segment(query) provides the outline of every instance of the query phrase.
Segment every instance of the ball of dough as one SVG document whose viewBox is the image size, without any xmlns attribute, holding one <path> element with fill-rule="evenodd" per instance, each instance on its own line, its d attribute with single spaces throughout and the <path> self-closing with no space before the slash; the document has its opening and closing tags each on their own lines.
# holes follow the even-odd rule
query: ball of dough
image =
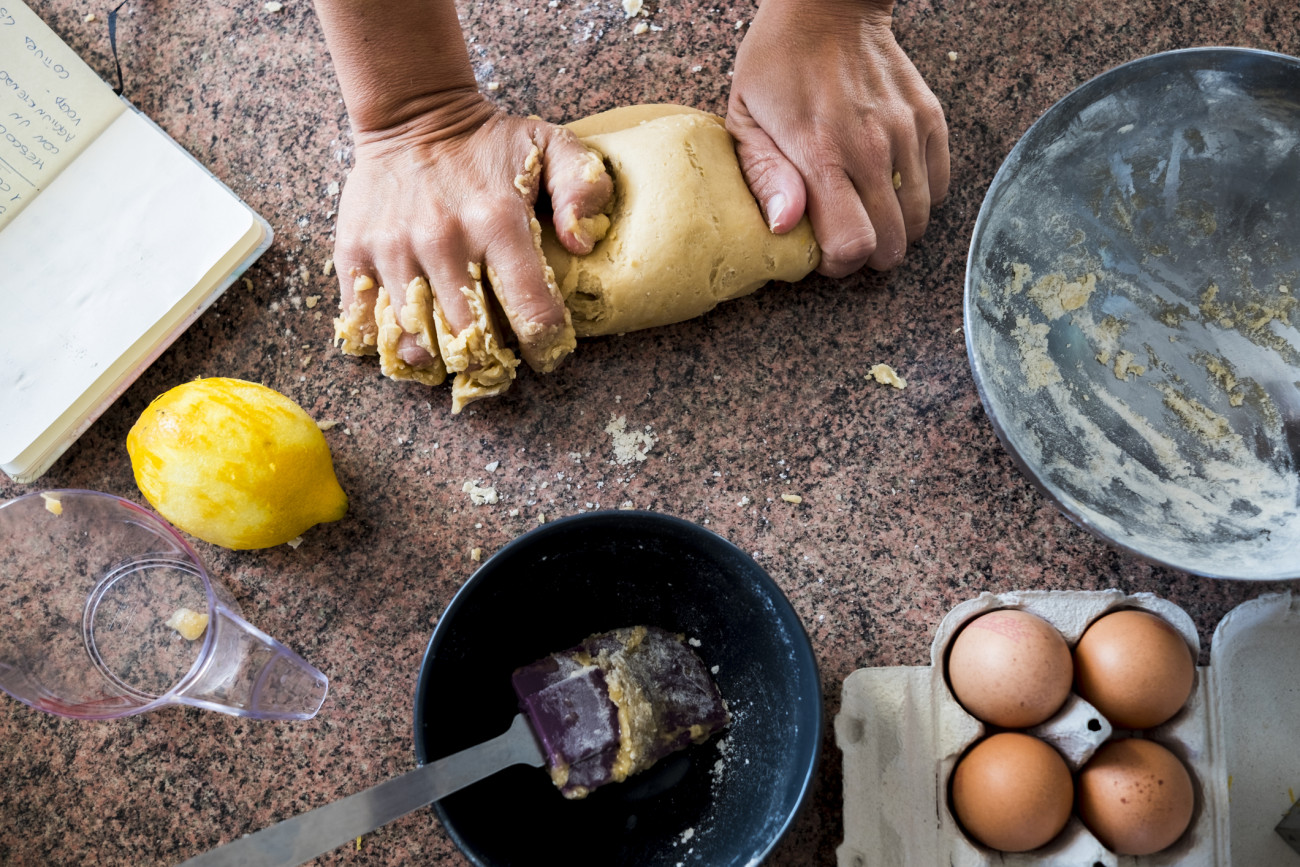
<svg viewBox="0 0 1300 867">
<path fill-rule="evenodd" d="M 789 234 L 772 234 L 740 170 L 732 138 L 718 116 L 677 105 L 642 105 L 611 110 L 568 125 L 583 142 L 603 157 L 613 179 L 614 189 L 609 231 L 587 256 L 574 256 L 561 246 L 548 226 L 543 230 L 543 247 L 580 337 L 619 333 L 674 323 L 702 315 L 721 302 L 746 295 L 772 280 L 793 282 L 809 274 L 819 263 L 820 252 L 806 217 Z"/>
</svg>

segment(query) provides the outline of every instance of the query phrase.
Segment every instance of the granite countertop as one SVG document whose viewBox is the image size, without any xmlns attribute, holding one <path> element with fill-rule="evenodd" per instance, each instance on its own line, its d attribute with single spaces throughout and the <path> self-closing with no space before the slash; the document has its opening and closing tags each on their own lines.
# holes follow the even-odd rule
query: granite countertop
<svg viewBox="0 0 1300 867">
<path fill-rule="evenodd" d="M 816 648 L 825 693 L 826 749 L 812 802 L 770 859 L 771 864 L 831 863 L 843 834 L 840 759 L 831 728 L 845 677 L 861 666 L 926 665 L 933 631 L 948 608 L 985 590 L 1117 588 L 1163 595 L 1189 611 L 1206 645 L 1226 611 L 1279 585 L 1216 582 L 1154 566 L 1097 539 L 1072 524 L 1022 476 L 994 434 L 972 382 L 962 330 L 962 288 L 968 242 L 982 198 L 1001 161 L 1034 119 L 1077 85 L 1115 65 L 1161 49 L 1234 44 L 1300 55 L 1300 5 L 1263 0 L 1176 4 L 1158 0 L 899 0 L 895 32 L 949 114 L 953 191 L 897 271 L 771 286 L 682 325 L 581 343 L 575 356 L 546 378 L 526 371 L 506 396 L 451 416 L 449 391 L 382 380 L 374 361 L 346 357 L 330 347 L 338 287 L 328 272 L 338 191 L 352 164 L 352 138 L 319 26 L 308 0 L 193 3 L 127 0 L 116 33 L 128 97 L 271 222 L 277 237 L 271 250 L 153 365 L 34 486 L 0 480 L 0 498 L 54 486 L 103 490 L 141 501 L 123 444 L 129 427 L 154 395 L 200 375 L 256 379 L 293 397 L 316 418 L 339 421 L 327 434 L 351 508 L 346 520 L 311 530 L 300 547 L 236 553 L 197 542 L 209 569 L 233 591 L 250 621 L 300 652 L 331 678 L 331 694 L 316 720 L 280 725 L 176 707 L 107 724 L 64 721 L 0 697 L 0 864 L 171 865 L 218 843 L 359 790 L 413 767 L 412 699 L 420 659 L 437 618 L 475 566 L 470 549 L 492 552 L 546 518 L 630 504 L 700 522 L 754 554 L 788 593 Z M 649 31 L 636 35 L 617 0 L 523 0 L 460 6 L 479 83 L 506 108 L 560 122 L 623 104 L 667 101 L 724 112 L 732 60 L 756 6 L 724 0 L 646 3 Z M 428 809 L 403 818 L 318 862 L 381 865 L 465 862 Z M 107 80 L 115 80 L 104 7 L 68 0 L 35 0 L 34 9 Z M 606 425 L 615 417 L 658 438 L 643 462 L 617 464 Z M 461 486 L 490 477 L 502 500 L 475 507 Z M 901 392 L 866 378 L 874 363 L 890 363 L 909 383 Z"/>
</svg>

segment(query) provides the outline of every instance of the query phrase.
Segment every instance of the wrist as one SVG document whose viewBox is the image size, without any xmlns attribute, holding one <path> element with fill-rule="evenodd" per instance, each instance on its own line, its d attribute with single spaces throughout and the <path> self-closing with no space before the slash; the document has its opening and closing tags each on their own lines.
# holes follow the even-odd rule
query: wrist
<svg viewBox="0 0 1300 867">
<path fill-rule="evenodd" d="M 367 0 L 316 0 L 315 4 L 352 126 L 357 132 L 387 130 L 398 126 L 426 112 L 465 104 L 467 94 L 477 95 L 477 85 L 452 0 L 388 0 L 378 3 Z"/>
<path fill-rule="evenodd" d="M 895 0 L 798 0 L 759 0 L 759 16 L 784 19 L 789 27 L 795 27 L 806 32 L 842 32 L 846 27 L 861 26 L 890 29 Z"/>
<path fill-rule="evenodd" d="M 757 0 L 757 4 L 760 8 L 770 5 L 781 5 L 802 9 L 806 11 L 815 10 L 826 7 L 837 7 L 849 12 L 858 12 L 865 11 L 891 17 L 895 4 L 895 0 L 814 0 L 810 2 L 806 0 Z"/>
<path fill-rule="evenodd" d="M 373 156 L 405 151 L 415 141 L 426 145 L 471 134 L 501 111 L 473 86 L 414 96 L 402 103 L 389 104 L 384 117 L 372 112 L 362 118 L 371 122 L 364 126 L 350 109 L 349 114 L 359 154 L 363 149 Z"/>
</svg>

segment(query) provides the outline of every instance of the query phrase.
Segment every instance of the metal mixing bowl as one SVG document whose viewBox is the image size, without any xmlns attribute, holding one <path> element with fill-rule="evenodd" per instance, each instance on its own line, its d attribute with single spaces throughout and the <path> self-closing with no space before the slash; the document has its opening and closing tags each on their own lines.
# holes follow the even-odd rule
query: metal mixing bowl
<svg viewBox="0 0 1300 867">
<path fill-rule="evenodd" d="M 1130 552 L 1176 569 L 1212 577 L 1263 580 L 1300 578 L 1300 172 L 1300 60 L 1268 52 L 1228 48 L 1199 48 L 1158 54 L 1118 66 L 1083 85 L 1047 111 L 1020 140 L 994 178 L 977 219 L 965 278 L 965 329 L 969 357 L 982 400 L 999 437 L 1025 474 L 1076 523 Z"/>
</svg>

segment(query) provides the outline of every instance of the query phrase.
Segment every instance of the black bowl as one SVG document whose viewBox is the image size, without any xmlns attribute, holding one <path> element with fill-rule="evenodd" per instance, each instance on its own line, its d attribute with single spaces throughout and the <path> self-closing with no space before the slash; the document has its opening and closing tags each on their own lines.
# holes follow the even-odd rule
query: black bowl
<svg viewBox="0 0 1300 867">
<path fill-rule="evenodd" d="M 565 800 L 541 768 L 513 766 L 440 801 L 434 807 L 455 844 L 477 865 L 529 865 L 556 859 L 575 864 L 747 864 L 759 862 L 785 833 L 809 793 L 820 753 L 822 710 L 820 681 L 812 648 L 800 620 L 775 583 L 751 558 L 721 537 L 684 520 L 648 512 L 602 511 L 562 519 L 529 532 L 502 548 L 464 584 L 437 625 L 423 660 L 415 701 L 415 750 L 420 765 L 502 734 L 518 710 L 509 677 L 515 668 L 572 646 L 592 633 L 639 624 L 659 626 L 698 641 L 697 652 L 711 670 L 733 717 L 731 727 L 708 742 L 677 753 L 623 783 L 607 785 L 579 801 Z"/>
</svg>

